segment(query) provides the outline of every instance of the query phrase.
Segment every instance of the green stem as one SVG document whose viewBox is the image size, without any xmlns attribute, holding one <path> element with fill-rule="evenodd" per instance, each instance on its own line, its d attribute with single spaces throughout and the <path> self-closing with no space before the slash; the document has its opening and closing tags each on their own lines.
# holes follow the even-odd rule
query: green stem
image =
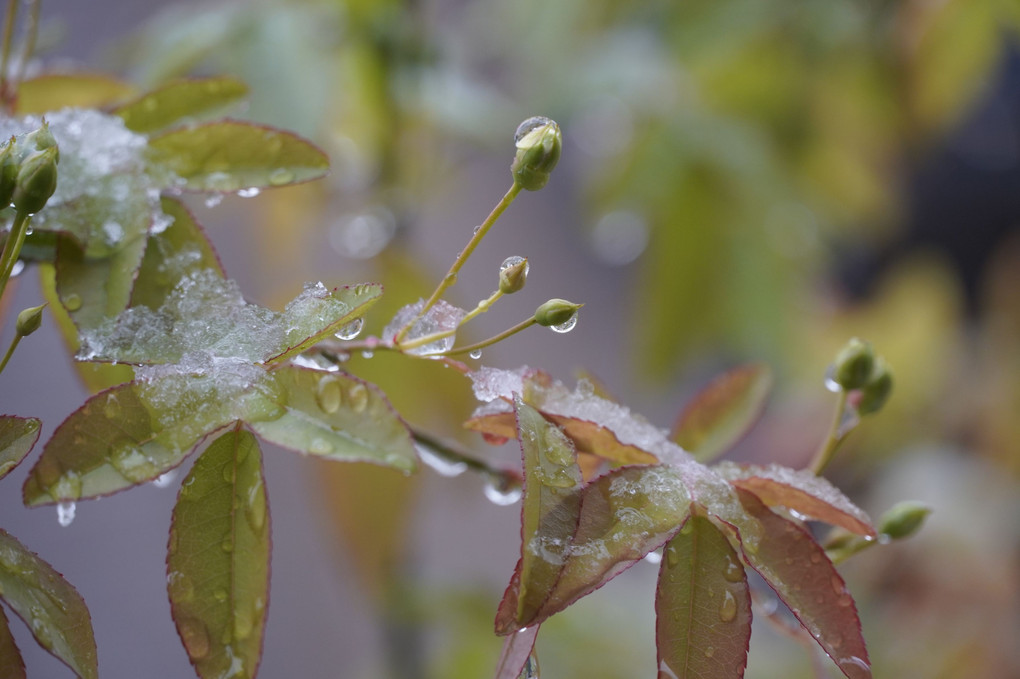
<svg viewBox="0 0 1020 679">
<path fill-rule="evenodd" d="M 27 232 L 30 215 L 19 211 L 15 216 L 10 233 L 6 240 L 0 260 L 0 298 L 1 298 L 23 245 Z"/>
<path fill-rule="evenodd" d="M 13 339 L 5 355 L 0 363 L 0 374 L 8 363 L 22 337 L 22 334 L 16 334 Z"/>
<path fill-rule="evenodd" d="M 400 343 L 398 347 L 401 351 L 416 348 L 451 336 L 455 334 L 459 328 L 475 317 L 489 309 L 495 301 L 504 294 L 498 290 L 481 302 L 458 323 L 457 327 L 449 330 L 434 333 L 416 338 L 410 341 Z"/>
<path fill-rule="evenodd" d="M 18 72 L 15 81 L 16 86 L 23 80 L 26 67 L 28 62 L 35 50 L 38 31 L 40 9 L 41 5 L 41 0 L 32 0 L 29 10 L 29 15 L 24 42 L 18 67 Z"/>
<path fill-rule="evenodd" d="M 851 431 L 840 432 L 847 403 L 847 394 L 846 390 L 840 390 L 833 420 L 826 438 L 822 445 L 817 452 L 810 467 L 813 473 L 819 476 L 829 463 L 839 447 Z"/>
<path fill-rule="evenodd" d="M 9 0 L 6 13 L 2 43 L 0 47 L 0 94 L 5 108 L 9 107 L 11 102 L 8 96 L 8 67 L 13 35 L 14 25 L 16 21 L 17 11 L 19 0 Z"/>
<path fill-rule="evenodd" d="M 527 328 L 536 323 L 534 316 L 488 339 L 469 345 L 454 348 L 444 352 L 439 352 L 421 355 L 425 358 L 431 358 L 443 356 L 451 356 L 468 353 L 479 350 L 499 342 Z"/>
<path fill-rule="evenodd" d="M 474 233 L 465 247 L 458 255 L 455 261 L 417 315 L 396 334 L 395 343 L 399 344 L 409 331 L 438 301 L 449 287 L 455 283 L 460 269 L 492 226 L 521 191 L 521 186 L 515 182 Z"/>
<path fill-rule="evenodd" d="M 415 442 L 425 447 L 438 456 L 451 463 L 458 464 L 464 464 L 467 469 L 476 472 L 489 475 L 494 477 L 507 478 L 509 482 L 519 484 L 521 480 L 514 472 L 492 466 L 485 461 L 476 458 L 464 451 L 457 448 L 454 444 L 437 438 L 412 426 L 410 428 Z"/>
</svg>

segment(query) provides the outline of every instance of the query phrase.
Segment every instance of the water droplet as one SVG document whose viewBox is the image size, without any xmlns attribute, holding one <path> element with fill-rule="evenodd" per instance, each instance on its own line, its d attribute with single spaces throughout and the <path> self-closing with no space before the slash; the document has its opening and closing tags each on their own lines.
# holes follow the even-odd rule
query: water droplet
<svg viewBox="0 0 1020 679">
<path fill-rule="evenodd" d="M 290 183 L 296 178 L 292 170 L 280 168 L 273 171 L 269 176 L 269 183 L 274 186 L 278 186 Z"/>
<path fill-rule="evenodd" d="M 357 317 L 340 328 L 334 335 L 340 340 L 352 340 L 358 336 L 363 328 L 364 322 L 363 318 Z"/>
<path fill-rule="evenodd" d="M 831 585 L 834 592 L 837 596 L 845 595 L 846 591 L 845 584 L 841 577 L 837 575 L 833 575 L 831 578 Z"/>
<path fill-rule="evenodd" d="M 334 449 L 333 444 L 323 438 L 314 438 L 309 445 L 309 452 L 313 454 L 324 455 L 331 453 Z"/>
<path fill-rule="evenodd" d="M 473 233 L 476 234 L 480 231 L 481 227 L 480 225 L 477 225 L 473 227 Z"/>
<path fill-rule="evenodd" d="M 247 503 L 245 509 L 246 517 L 251 527 L 257 532 L 261 532 L 264 527 L 266 522 L 267 510 L 266 498 L 261 482 L 251 488 L 248 493 Z"/>
<path fill-rule="evenodd" d="M 468 468 L 467 463 L 459 460 L 449 460 L 428 447 L 418 445 L 416 448 L 419 458 L 422 462 L 442 476 L 449 477 L 455 477 L 465 472 Z"/>
<path fill-rule="evenodd" d="M 179 623 L 178 630 L 190 657 L 194 659 L 202 659 L 208 655 L 210 648 L 207 629 L 203 623 L 197 620 L 185 619 Z"/>
<path fill-rule="evenodd" d="M 361 413 L 365 411 L 368 405 L 369 395 L 368 390 L 362 383 L 354 383 L 348 388 L 347 393 L 348 401 L 352 410 L 356 413 Z"/>
<path fill-rule="evenodd" d="M 838 382 L 835 381 L 835 364 L 830 364 L 826 370 L 824 378 L 824 385 L 827 390 L 833 393 L 839 393 L 842 389 Z"/>
<path fill-rule="evenodd" d="M 161 488 L 165 488 L 172 484 L 176 478 L 178 473 L 178 469 L 172 469 L 160 475 L 151 482 L 154 487 Z"/>
<path fill-rule="evenodd" d="M 868 662 L 856 656 L 840 657 L 837 662 L 840 666 L 845 667 L 849 666 L 863 671 L 868 674 L 862 676 L 866 676 L 870 675 L 871 666 Z"/>
<path fill-rule="evenodd" d="M 509 486 L 504 480 L 489 478 L 484 485 L 484 496 L 491 502 L 499 506 L 509 506 L 518 502 L 522 496 L 522 491 L 520 487 L 514 486 Z"/>
<path fill-rule="evenodd" d="M 22 273 L 25 268 L 25 262 L 19 259 L 20 260 L 16 260 L 12 268 L 10 276 L 14 278 L 18 276 Z"/>
<path fill-rule="evenodd" d="M 715 649 L 711 646 L 707 646 L 704 650 L 704 655 L 709 658 L 713 657 L 715 653 Z"/>
<path fill-rule="evenodd" d="M 730 582 L 740 582 L 744 580 L 744 569 L 736 560 L 731 557 L 727 556 L 727 562 L 724 568 L 724 578 Z"/>
<path fill-rule="evenodd" d="M 225 589 L 217 589 L 213 595 L 216 600 L 220 602 L 224 602 L 227 600 L 228 594 Z"/>
<path fill-rule="evenodd" d="M 815 564 L 820 563 L 822 559 L 821 553 L 817 552 L 813 552 L 810 557 L 810 561 Z"/>
<path fill-rule="evenodd" d="M 577 324 L 578 315 L 576 312 L 566 321 L 557 325 L 550 326 L 550 329 L 558 333 L 566 333 L 571 331 Z"/>
<path fill-rule="evenodd" d="M 231 460 L 223 465 L 221 471 L 223 480 L 228 483 L 233 484 L 236 476 L 236 466 L 233 460 Z"/>
<path fill-rule="evenodd" d="M 644 556 L 644 561 L 653 565 L 659 565 L 662 561 L 662 554 L 657 551 L 652 551 Z"/>
<path fill-rule="evenodd" d="M 253 612 L 242 608 L 234 611 L 234 619 L 233 632 L 236 639 L 242 640 L 248 637 L 251 633 L 254 626 Z"/>
<path fill-rule="evenodd" d="M 250 198 L 258 196 L 261 190 L 257 187 L 247 187 L 249 188 L 240 189 L 237 193 L 238 196 L 244 198 Z"/>
<path fill-rule="evenodd" d="M 476 349 L 469 352 L 469 357 L 472 359 L 477 360 L 481 358 L 482 354 L 482 353 L 481 349 Z"/>
<path fill-rule="evenodd" d="M 223 200 L 224 194 L 215 193 L 207 197 L 204 203 L 207 208 L 213 208 L 219 205 Z"/>
<path fill-rule="evenodd" d="M 526 258 L 519 256 L 510 256 L 505 259 L 500 266 L 500 272 L 504 271 L 522 262 L 526 261 Z M 530 264 L 525 264 L 524 271 L 525 277 L 529 272 L 530 268 Z"/>
<path fill-rule="evenodd" d="M 232 553 L 234 549 L 234 544 L 232 539 L 228 537 L 223 540 L 221 544 L 221 548 L 223 552 L 228 553 Z"/>
<path fill-rule="evenodd" d="M 679 565 L 680 561 L 679 553 L 673 545 L 667 546 L 666 554 L 667 564 L 671 569 Z"/>
<path fill-rule="evenodd" d="M 340 383 L 338 379 L 332 375 L 322 376 L 317 385 L 315 397 L 318 405 L 326 414 L 332 414 L 337 412 L 342 404 L 343 398 L 343 391 Z"/>
<path fill-rule="evenodd" d="M 76 293 L 70 293 L 63 298 L 62 301 L 67 311 L 72 312 L 79 310 L 82 306 L 82 298 Z"/>
<path fill-rule="evenodd" d="M 531 131 L 546 125 L 554 124 L 552 120 L 543 116 L 533 116 L 523 121 L 518 127 L 515 132 L 515 144 L 519 142 Z"/>
<path fill-rule="evenodd" d="M 57 479 L 50 490 L 50 494 L 55 500 L 62 501 L 78 499 L 81 495 L 81 491 L 82 485 L 80 476 L 75 471 L 67 471 Z"/>
<path fill-rule="evenodd" d="M 58 524 L 62 527 L 67 527 L 74 521 L 76 510 L 76 506 L 75 502 L 61 502 L 56 505 Z"/>
<path fill-rule="evenodd" d="M 361 356 L 366 359 L 370 359 L 374 357 L 374 352 L 371 350 L 366 349 L 361 352 Z"/>
<path fill-rule="evenodd" d="M 730 590 L 724 590 L 723 600 L 719 612 L 719 619 L 723 622 L 730 622 L 736 617 L 737 609 L 737 604 L 736 599 Z"/>
</svg>

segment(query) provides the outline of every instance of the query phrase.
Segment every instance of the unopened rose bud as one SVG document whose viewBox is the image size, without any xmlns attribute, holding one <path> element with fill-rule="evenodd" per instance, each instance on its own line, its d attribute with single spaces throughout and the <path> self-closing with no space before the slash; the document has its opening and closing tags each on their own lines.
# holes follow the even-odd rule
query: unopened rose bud
<svg viewBox="0 0 1020 679">
<path fill-rule="evenodd" d="M 34 150 L 41 151 L 51 148 L 57 148 L 56 162 L 59 162 L 59 149 L 56 139 L 50 130 L 48 122 L 44 119 L 40 128 L 30 133 L 25 136 L 25 141 L 29 144 L 29 148 L 34 144 Z"/>
<path fill-rule="evenodd" d="M 529 269 L 528 259 L 518 256 L 514 256 L 506 259 L 500 267 L 499 276 L 499 290 L 504 294 L 511 294 L 520 290 L 524 287 Z"/>
<path fill-rule="evenodd" d="M 542 326 L 547 327 L 563 326 L 573 319 L 582 305 L 573 303 L 562 299 L 551 299 L 538 307 L 535 312 L 534 317 L 536 323 Z"/>
<path fill-rule="evenodd" d="M 35 152 L 30 155 L 22 162 L 17 175 L 17 185 L 12 197 L 12 201 L 17 211 L 29 214 L 33 214 L 41 210 L 55 191 L 57 183 L 57 163 L 58 151 L 57 147 L 50 147 L 44 150 Z"/>
<path fill-rule="evenodd" d="M 880 356 L 875 362 L 869 380 L 861 389 L 861 397 L 857 406 L 858 414 L 865 415 L 876 412 L 882 408 L 890 396 L 893 386 L 893 379 L 891 370 L 885 361 Z"/>
<path fill-rule="evenodd" d="M 878 523 L 878 532 L 892 539 L 900 539 L 908 537 L 917 532 L 932 509 L 923 503 L 912 501 L 904 501 L 895 505 L 882 515 Z"/>
<path fill-rule="evenodd" d="M 544 187 L 559 159 L 562 148 L 562 136 L 558 125 L 550 119 L 539 115 L 526 120 L 520 124 L 515 135 L 516 154 L 511 167 L 515 183 L 526 190 L 535 191 Z"/>
<path fill-rule="evenodd" d="M 9 206 L 15 189 L 17 185 L 18 163 L 14 153 L 15 137 L 11 137 L 9 141 L 0 151 L 0 210 Z"/>
<path fill-rule="evenodd" d="M 26 309 L 18 313 L 16 324 L 16 331 L 19 336 L 28 336 L 37 330 L 41 324 L 43 310 L 46 304 Z"/>
<path fill-rule="evenodd" d="M 834 372 L 833 379 L 842 389 L 847 390 L 859 389 L 867 383 L 871 375 L 874 362 L 874 356 L 871 344 L 856 338 L 852 338 L 837 355 L 834 365 Z"/>
</svg>

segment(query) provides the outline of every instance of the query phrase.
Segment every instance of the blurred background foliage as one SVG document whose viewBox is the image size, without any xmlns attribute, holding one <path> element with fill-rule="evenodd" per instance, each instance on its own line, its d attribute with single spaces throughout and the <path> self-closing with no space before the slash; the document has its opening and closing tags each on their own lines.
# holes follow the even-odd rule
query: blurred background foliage
<svg viewBox="0 0 1020 679">
<path fill-rule="evenodd" d="M 899 499 L 923 499 L 936 509 L 921 537 L 859 556 L 845 567 L 863 616 L 877 676 L 990 677 L 1020 676 L 1020 524 L 1020 279 L 1020 4 L 1013 0 L 648 0 L 633 3 L 608 0 L 260 0 L 166 5 L 126 40 L 106 49 L 104 61 L 142 87 L 187 74 L 234 74 L 250 83 L 252 96 L 244 116 L 296 130 L 320 143 L 332 156 L 333 174 L 325 181 L 244 201 L 227 201 L 218 213 L 246 223 L 233 274 L 252 292 L 280 304 L 307 278 L 382 280 L 388 287 L 376 332 L 396 307 L 428 288 L 465 239 L 443 222 L 452 215 L 478 220 L 509 184 L 509 173 L 477 182 L 478 163 L 510 162 L 509 137 L 517 122 L 537 112 L 557 119 L 566 134 L 564 159 L 542 197 L 542 218 L 519 225 L 519 243 L 553 243 L 561 285 L 585 281 L 576 295 L 543 286 L 543 296 L 577 297 L 592 314 L 573 335 L 599 335 L 608 321 L 622 328 L 610 365 L 542 365 L 541 355 L 521 358 L 565 378 L 580 366 L 611 377 L 615 394 L 668 419 L 687 393 L 719 368 L 755 358 L 772 363 L 780 386 L 766 417 L 736 457 L 803 466 L 824 430 L 831 405 L 819 385 L 825 365 L 849 336 L 869 338 L 895 369 L 897 389 L 888 407 L 855 434 L 831 475 L 875 516 Z M 416 572 L 414 554 L 433 537 L 409 535 L 421 482 L 376 469 L 315 465 L 344 559 L 353 560 L 386 628 L 384 652 L 366 676 L 478 678 L 491 670 L 498 648 L 489 625 L 498 593 L 475 582 L 436 583 Z M 654 672 L 650 568 L 548 622 L 538 645 L 546 677 L 621 677 Z M 427 363 L 353 359 L 351 369 L 383 386 L 410 422 L 481 448 L 458 430 L 472 403 L 464 383 Z M 757 629 L 747 677 L 812 676 L 811 664 L 794 643 Z M 435 530 L 457 531 L 455 515 Z M 464 197 L 482 185 L 487 195 Z M 599 316 L 600 299 L 613 309 Z"/>
</svg>

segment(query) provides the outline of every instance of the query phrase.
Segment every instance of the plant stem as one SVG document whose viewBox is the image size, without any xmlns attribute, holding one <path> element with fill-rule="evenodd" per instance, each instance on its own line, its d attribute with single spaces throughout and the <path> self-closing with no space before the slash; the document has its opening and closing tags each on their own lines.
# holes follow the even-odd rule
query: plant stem
<svg viewBox="0 0 1020 679">
<path fill-rule="evenodd" d="M 5 355 L 0 363 L 0 374 L 4 370 L 14 352 L 22 337 L 22 334 L 16 334 L 12 340 L 10 345 Z"/>
<path fill-rule="evenodd" d="M 32 0 L 30 5 L 28 23 L 26 28 L 24 41 L 18 66 L 18 71 L 15 81 L 15 85 L 19 84 L 23 79 L 28 62 L 35 50 L 38 31 L 40 7 L 41 7 L 41 0 Z"/>
<path fill-rule="evenodd" d="M 447 289 L 456 282 L 457 275 L 460 269 L 492 226 L 521 191 L 521 186 L 515 182 L 474 233 L 464 249 L 460 252 L 447 273 L 440 282 L 430 297 L 416 316 L 397 333 L 394 342 L 398 345 L 409 331 L 436 303 Z"/>
<path fill-rule="evenodd" d="M 464 464 L 468 470 L 493 476 L 504 477 L 515 483 L 521 483 L 520 477 L 510 470 L 502 469 L 492 466 L 485 461 L 476 458 L 464 451 L 458 449 L 456 445 L 442 440 L 412 426 L 411 431 L 415 442 L 425 447 L 438 456 L 449 462 L 456 464 Z"/>
<path fill-rule="evenodd" d="M 422 357 L 430 358 L 444 356 L 452 356 L 467 353 L 485 348 L 517 333 L 536 323 L 533 317 L 523 321 L 508 329 L 486 340 L 465 346 L 460 347 L 456 347 L 448 351 L 429 354 L 423 354 Z"/>
<path fill-rule="evenodd" d="M 15 216 L 10 233 L 6 240 L 0 260 L 0 299 L 2 297 L 6 284 L 9 279 L 16 261 L 22 248 L 27 232 L 30 215 L 19 211 Z"/>
<path fill-rule="evenodd" d="M 812 472 L 818 475 L 824 470 L 831 460 L 838 448 L 850 433 L 852 427 L 846 431 L 841 431 L 845 409 L 847 404 L 847 391 L 840 389 L 834 416 L 827 437 L 817 452 L 810 467 Z"/>
<path fill-rule="evenodd" d="M 411 349 L 431 343 L 451 336 L 455 334 L 459 328 L 475 317 L 489 309 L 495 301 L 501 297 L 503 293 L 497 290 L 489 297 L 479 302 L 477 306 L 460 321 L 457 327 L 452 329 L 438 332 L 416 338 L 410 341 L 400 343 L 398 349 L 403 350 Z"/>
<path fill-rule="evenodd" d="M 12 43 L 14 25 L 16 21 L 17 11 L 19 0 L 9 0 L 5 17 L 4 29 L 2 43 L 0 47 L 0 98 L 5 109 L 10 109 L 11 100 L 8 95 L 8 71 L 9 59 Z"/>
</svg>

